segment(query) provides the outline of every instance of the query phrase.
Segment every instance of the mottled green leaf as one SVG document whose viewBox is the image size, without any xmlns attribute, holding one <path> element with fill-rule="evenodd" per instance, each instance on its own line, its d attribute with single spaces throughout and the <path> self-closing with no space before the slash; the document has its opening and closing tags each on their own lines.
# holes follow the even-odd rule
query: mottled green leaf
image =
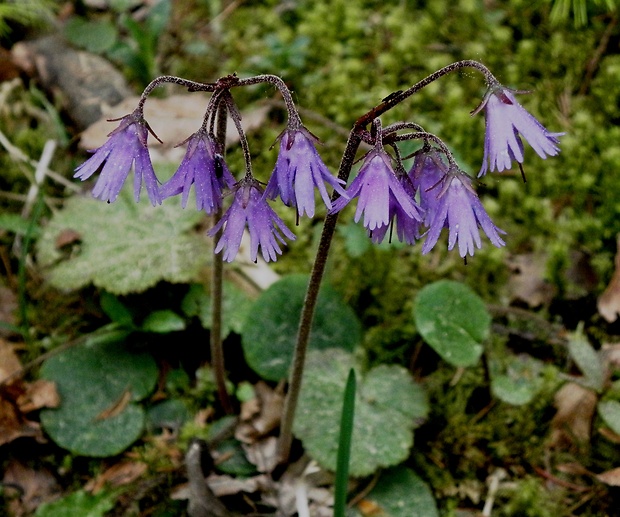
<svg viewBox="0 0 620 517">
<path fill-rule="evenodd" d="M 242 332 L 242 344 L 247 363 L 262 377 L 269 380 L 278 380 L 287 376 L 293 353 L 298 331 L 299 321 L 308 281 L 308 277 L 304 275 L 291 275 L 281 279 L 261 294 L 252 307 Z M 361 341 L 361 326 L 353 311 L 332 288 L 324 284 L 319 294 L 308 346 L 312 349 L 340 348 L 351 351 Z"/>
<path fill-rule="evenodd" d="M 459 282 L 443 280 L 428 285 L 421 289 L 416 298 L 413 313 L 418 330 L 426 342 L 446 361 L 455 366 L 471 366 L 478 361 L 483 350 L 482 343 L 488 335 L 490 327 L 491 318 L 481 298 L 467 286 Z"/>
<path fill-rule="evenodd" d="M 350 475 L 355 476 L 365 476 L 371 474 L 379 468 L 393 466 L 405 460 L 413 444 L 413 430 L 427 416 L 429 409 L 426 393 L 413 380 L 405 368 L 395 365 L 381 365 L 372 369 L 364 376 L 360 375 L 352 355 L 341 349 L 313 350 L 308 354 L 305 373 L 294 428 L 295 435 L 303 442 L 305 450 L 324 467 L 335 471 L 336 465 L 340 416 L 346 381 L 351 367 L 357 370 L 358 385 L 355 403 L 355 413 L 350 462 Z"/>
<path fill-rule="evenodd" d="M 382 517 L 439 517 L 438 509 L 432 493 L 427 484 L 413 471 L 405 467 L 400 466 L 383 472 L 375 486 L 365 499 L 374 503 L 380 508 Z"/>
<path fill-rule="evenodd" d="M 568 344 L 568 350 L 570 355 L 584 375 L 586 384 L 593 389 L 599 392 L 602 390 L 605 380 L 605 373 L 603 364 L 599 355 L 589 342 L 583 332 L 583 324 L 580 324 L 575 332 L 569 335 Z"/>
<path fill-rule="evenodd" d="M 102 517 L 112 510 L 118 495 L 102 491 L 96 494 L 91 494 L 80 490 L 52 502 L 40 504 L 35 513 L 35 517 Z"/>
<path fill-rule="evenodd" d="M 109 204 L 87 197 L 75 197 L 68 200 L 63 209 L 54 214 L 38 242 L 37 249 L 37 259 L 46 272 L 49 282 L 60 289 L 78 289 L 91 283 L 114 294 L 126 294 L 132 292 L 141 292 L 164 280 L 176 283 L 189 282 L 196 279 L 200 271 L 210 260 L 210 249 L 208 239 L 192 230 L 204 218 L 204 214 L 192 209 L 183 210 L 179 208 L 177 199 L 170 200 L 161 206 L 153 207 L 147 202 L 135 203 L 131 189 L 124 189 L 116 202 Z M 56 246 L 57 239 L 67 229 L 79 234 L 79 242 L 70 253 Z"/>
<path fill-rule="evenodd" d="M 71 348 L 48 359 L 41 368 L 41 377 L 56 383 L 61 400 L 60 407 L 41 411 L 41 422 L 46 431 L 57 444 L 79 455 L 102 457 L 118 454 L 134 442 L 141 434 L 144 426 L 145 414 L 143 408 L 135 403 L 148 395 L 154 387 L 158 376 L 157 365 L 150 354 L 129 352 L 123 342 L 99 342 Z"/>
<path fill-rule="evenodd" d="M 489 360 L 489 368 L 491 380 L 491 388 L 493 395 L 503 401 L 513 405 L 522 405 L 531 402 L 542 386 L 542 363 L 539 361 L 526 355 L 516 356 L 509 354 L 503 357 L 501 361 L 496 359 Z"/>
</svg>

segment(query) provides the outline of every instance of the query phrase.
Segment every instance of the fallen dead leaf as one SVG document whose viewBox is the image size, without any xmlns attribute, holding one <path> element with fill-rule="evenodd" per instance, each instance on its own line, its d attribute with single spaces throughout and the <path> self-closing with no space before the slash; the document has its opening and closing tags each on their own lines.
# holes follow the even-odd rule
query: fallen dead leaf
<svg viewBox="0 0 620 517">
<path fill-rule="evenodd" d="M 277 445 L 277 440 L 273 435 L 262 440 L 249 444 L 242 444 L 247 458 L 252 464 L 254 464 L 259 472 L 272 472 L 278 464 Z"/>
<path fill-rule="evenodd" d="M 611 429 L 604 427 L 602 427 L 598 429 L 598 431 L 602 436 L 613 443 L 618 444 L 620 444 L 620 435 L 616 433 L 614 433 Z"/>
<path fill-rule="evenodd" d="M 138 479 L 145 474 L 148 468 L 147 464 L 136 460 L 127 460 L 114 464 L 96 477 L 90 480 L 83 488 L 95 494 L 99 492 L 106 486 L 114 488 L 130 484 Z"/>
<path fill-rule="evenodd" d="M 43 408 L 57 408 L 60 404 L 60 397 L 56 388 L 56 383 L 42 379 L 39 379 L 31 383 L 26 384 L 25 392 L 17 398 L 17 403 L 22 413 L 28 413 Z"/>
<path fill-rule="evenodd" d="M 17 345 L 8 342 L 0 338 L 0 386 L 6 378 L 7 379 L 18 372 L 22 370 L 22 365 L 15 351 L 17 349 Z"/>
<path fill-rule="evenodd" d="M 112 418 L 116 416 L 122 412 L 127 406 L 131 400 L 132 395 L 130 389 L 125 389 L 121 395 L 112 405 L 101 412 L 95 417 L 96 421 Z"/>
<path fill-rule="evenodd" d="M 18 438 L 27 437 L 35 438 L 38 442 L 43 443 L 46 441 L 44 437 L 39 423 L 25 419 L 17 407 L 14 403 L 4 398 L 0 394 L 0 445 L 8 443 Z"/>
<path fill-rule="evenodd" d="M 597 479 L 603 483 L 612 486 L 620 486 L 620 467 L 604 472 L 596 476 Z"/>
<path fill-rule="evenodd" d="M 597 402 L 597 396 L 593 391 L 573 382 L 568 382 L 558 390 L 555 396 L 555 404 L 557 411 L 553 418 L 551 425 L 553 430 L 551 441 L 555 446 L 570 445 L 576 441 L 581 442 L 586 442 L 590 440 L 592 422 Z"/>
<path fill-rule="evenodd" d="M 32 514 L 40 504 L 51 501 L 59 495 L 61 490 L 54 476 L 47 469 L 39 469 L 35 470 L 26 466 L 17 460 L 11 459 L 6 466 L 2 480 L 2 484 L 18 487 L 21 491 L 20 497 L 13 499 L 9 502 L 9 514 L 15 517 L 19 517 Z M 8 491 L 6 495 L 11 495 Z"/>
<path fill-rule="evenodd" d="M 546 270 L 546 257 L 542 254 L 524 254 L 511 257 L 509 264 L 511 271 L 509 282 L 510 291 L 512 299 L 524 302 L 530 307 L 537 307 L 546 304 L 552 299 L 554 292 L 553 287 L 545 280 Z"/>
<path fill-rule="evenodd" d="M 613 322 L 617 319 L 620 312 L 620 234 L 617 237 L 617 252 L 615 258 L 615 269 L 612 277 L 607 287 L 598 299 L 597 306 L 599 312 L 607 322 Z"/>
<path fill-rule="evenodd" d="M 616 343 L 617 344 L 604 343 L 601 347 L 601 354 L 604 364 L 608 366 L 608 370 L 612 371 L 616 369 L 620 370 L 620 344 Z"/>
<path fill-rule="evenodd" d="M 283 385 L 278 385 L 274 390 L 261 380 L 254 387 L 256 397 L 243 405 L 241 412 L 241 422 L 237 427 L 235 433 L 235 437 L 240 441 L 244 443 L 252 443 L 271 432 L 279 425 L 284 402 Z"/>
<path fill-rule="evenodd" d="M 587 476 L 592 476 L 591 472 L 578 462 L 571 462 L 569 463 L 558 464 L 555 468 L 559 472 L 567 474 Z"/>
<path fill-rule="evenodd" d="M 11 325 L 16 325 L 15 313 L 17 309 L 18 305 L 17 297 L 14 291 L 5 286 L 0 286 L 0 321 L 4 322 Z M 12 334 L 12 332 L 3 327 L 0 327 L 0 336 L 8 336 Z M 0 372 L 0 383 L 3 377 Z M 0 365 L 4 364 L 0 359 Z"/>
</svg>

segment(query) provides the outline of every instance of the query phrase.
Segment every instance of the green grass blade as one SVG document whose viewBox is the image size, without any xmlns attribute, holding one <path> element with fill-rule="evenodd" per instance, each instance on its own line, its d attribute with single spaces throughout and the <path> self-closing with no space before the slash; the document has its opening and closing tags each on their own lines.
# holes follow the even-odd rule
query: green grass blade
<svg viewBox="0 0 620 517">
<path fill-rule="evenodd" d="M 355 404 L 356 382 L 355 370 L 351 368 L 349 374 L 345 390 L 344 397 L 339 438 L 336 477 L 335 484 L 334 517 L 345 517 L 346 511 L 346 506 L 349 464 L 353 427 Z"/>
</svg>

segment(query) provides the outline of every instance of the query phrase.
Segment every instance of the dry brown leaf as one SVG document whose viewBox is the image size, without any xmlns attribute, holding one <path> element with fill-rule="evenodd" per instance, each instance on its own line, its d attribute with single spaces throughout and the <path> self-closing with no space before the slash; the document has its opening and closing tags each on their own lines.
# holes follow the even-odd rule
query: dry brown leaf
<svg viewBox="0 0 620 517">
<path fill-rule="evenodd" d="M 568 445 L 572 444 L 575 440 L 579 442 L 587 442 L 590 438 L 592 421 L 597 402 L 597 396 L 593 391 L 573 382 L 568 382 L 555 394 L 555 404 L 557 411 L 552 420 L 552 443 L 557 446 Z"/>
<path fill-rule="evenodd" d="M 17 297 L 14 291 L 5 286 L 0 285 L 0 321 L 13 325 L 16 324 L 15 312 L 16 312 L 18 305 Z M 13 333 L 12 332 L 0 326 L 0 336 L 7 336 Z M 0 381 L 3 379 L 2 374 L 0 374 Z M 0 359 L 0 365 L 3 365 L 2 361 Z"/>
<path fill-rule="evenodd" d="M 357 507 L 363 517 L 386 517 L 387 515 L 380 505 L 373 501 L 365 499 L 361 499 L 358 504 Z"/>
<path fill-rule="evenodd" d="M 512 299 L 521 301 L 526 303 L 531 307 L 536 307 L 546 304 L 552 299 L 554 292 L 553 287 L 545 280 L 546 268 L 546 257 L 541 254 L 535 254 L 524 254 L 515 256 L 510 259 L 511 275 L 509 281 L 510 291 Z"/>
<path fill-rule="evenodd" d="M 43 408 L 57 408 L 60 404 L 60 397 L 56 388 L 56 382 L 39 379 L 34 382 L 26 384 L 24 393 L 17 398 L 17 404 L 22 413 L 26 413 Z"/>
<path fill-rule="evenodd" d="M 165 99 L 149 98 L 145 105 L 145 118 L 157 136 L 162 140 L 163 144 L 159 143 L 153 138 L 149 140 L 149 148 L 153 162 L 180 162 L 185 154 L 185 147 L 175 147 L 195 132 L 201 127 L 205 110 L 208 102 L 208 95 L 199 93 L 173 95 Z M 108 119 L 118 118 L 133 112 L 138 104 L 139 97 L 129 97 L 120 103 L 106 110 L 102 119 L 88 127 L 82 134 L 80 144 L 84 149 L 96 149 L 105 143 L 108 134 L 117 126 L 119 122 L 108 122 Z M 270 108 L 266 106 L 261 106 L 242 112 L 242 124 L 246 132 L 251 132 L 264 124 Z M 226 138 L 227 146 L 232 145 L 240 140 L 234 124 L 228 124 Z"/>
<path fill-rule="evenodd" d="M 277 440 L 273 435 L 262 440 L 249 444 L 244 444 L 243 446 L 247 459 L 253 464 L 254 464 L 259 472 L 272 472 L 278 464 L 277 445 Z"/>
<path fill-rule="evenodd" d="M 602 427 L 598 429 L 598 431 L 602 436 L 613 443 L 618 444 L 620 444 L 620 435 L 616 433 L 614 433 L 611 429 L 604 427 Z"/>
<path fill-rule="evenodd" d="M 60 488 L 53 475 L 48 471 L 44 469 L 35 470 L 22 464 L 22 463 L 16 460 L 10 460 L 5 469 L 2 481 L 5 485 L 19 486 L 22 492 L 21 497 L 11 500 L 9 504 L 9 514 L 15 517 L 19 517 L 32 514 L 40 504 L 54 500 L 60 493 Z M 7 490 L 7 495 L 11 494 Z"/>
<path fill-rule="evenodd" d="M 39 423 L 25 419 L 14 403 L 0 396 L 0 445 L 8 443 L 18 438 L 27 437 L 35 438 L 38 442 L 43 443 L 46 441 L 44 437 Z"/>
<path fill-rule="evenodd" d="M 126 460 L 115 464 L 96 477 L 90 480 L 84 487 L 85 490 L 90 491 L 95 494 L 102 490 L 105 486 L 112 487 L 118 487 L 130 484 L 145 474 L 148 468 L 147 464 L 139 461 L 131 460 Z"/>
<path fill-rule="evenodd" d="M 572 462 L 568 463 L 559 464 L 554 468 L 558 471 L 562 473 L 575 475 L 588 476 L 592 476 L 591 472 L 578 462 Z"/>
<path fill-rule="evenodd" d="M 617 252 L 615 258 L 615 269 L 612 277 L 607 287 L 599 298 L 597 303 L 598 311 L 605 320 L 611 323 L 617 319 L 620 312 L 620 234 L 617 237 Z"/>
<path fill-rule="evenodd" d="M 17 345 L 8 342 L 0 338 L 0 384 L 6 379 L 7 379 L 18 372 L 22 370 L 22 365 L 15 351 L 17 349 Z"/>
<path fill-rule="evenodd" d="M 242 420 L 235 432 L 235 437 L 240 441 L 246 443 L 252 443 L 271 432 L 279 426 L 284 400 L 283 389 L 280 385 L 274 389 L 270 388 L 265 382 L 259 381 L 254 387 L 256 397 L 246 403 L 245 408 L 243 406 L 241 416 Z"/>
<path fill-rule="evenodd" d="M 620 344 L 617 343 L 613 344 L 608 343 L 604 343 L 601 347 L 601 353 L 602 359 L 608 370 L 620 369 Z"/>
<path fill-rule="evenodd" d="M 119 398 L 115 401 L 110 406 L 99 413 L 95 418 L 97 421 L 115 417 L 123 411 L 130 402 L 132 397 L 131 390 L 125 389 Z"/>
<path fill-rule="evenodd" d="M 596 476 L 597 479 L 603 483 L 612 486 L 620 486 L 620 467 L 604 472 Z"/>
</svg>

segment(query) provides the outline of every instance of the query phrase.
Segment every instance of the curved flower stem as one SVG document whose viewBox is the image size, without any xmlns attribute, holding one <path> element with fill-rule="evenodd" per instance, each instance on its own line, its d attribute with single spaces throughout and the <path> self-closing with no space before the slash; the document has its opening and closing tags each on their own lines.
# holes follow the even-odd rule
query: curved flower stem
<svg viewBox="0 0 620 517">
<path fill-rule="evenodd" d="M 497 83 L 497 80 L 486 66 L 474 60 L 463 60 L 448 65 L 440 69 L 421 80 L 416 83 L 408 89 L 395 92 L 384 98 L 382 102 L 357 120 L 354 127 L 357 128 L 365 127 L 376 118 L 388 111 L 401 102 L 443 76 L 463 68 L 474 68 L 483 74 L 487 85 Z"/>
<path fill-rule="evenodd" d="M 163 84 L 170 83 L 185 87 L 191 92 L 200 91 L 213 91 L 216 89 L 216 85 L 212 83 L 202 83 L 189 80 L 175 76 L 159 76 L 150 82 L 142 92 L 137 108 L 141 113 L 147 98 L 154 89 Z"/>
<path fill-rule="evenodd" d="M 227 90 L 222 93 L 222 98 L 228 110 L 237 130 L 244 158 L 246 171 L 245 174 L 245 179 L 252 179 L 253 177 L 251 163 L 251 157 L 247 138 L 241 124 L 241 115 L 239 112 L 232 96 L 228 90 Z"/>
<path fill-rule="evenodd" d="M 338 213 L 328 214 L 325 219 L 316 257 L 311 273 L 300 319 L 298 334 L 289 381 L 289 386 L 282 417 L 277 453 L 279 463 L 283 464 L 288 460 L 292 443 L 292 427 L 301 386 L 308 342 L 317 299 L 338 218 Z M 489 70 L 479 62 L 471 60 L 464 60 L 446 66 L 423 79 L 406 90 L 393 93 L 356 121 L 350 133 L 339 169 L 338 178 L 347 182 L 354 163 L 356 153 L 366 131 L 366 127 L 381 115 L 388 111 L 407 98 L 436 80 L 451 72 L 468 67 L 477 69 L 484 75 L 487 85 L 497 81 Z M 271 82 L 279 88 L 280 83 L 265 79 L 272 76 L 262 76 L 262 81 L 256 79 L 246 80 L 245 85 L 260 82 Z M 333 193 L 332 201 L 338 198 L 339 194 Z M 452 155 L 448 152 L 447 156 L 449 160 Z"/>
<path fill-rule="evenodd" d="M 292 442 L 292 427 L 301 386 L 308 342 L 317 299 L 338 217 L 338 213 L 328 214 L 325 219 L 316 257 L 313 265 L 301 314 L 297 340 L 289 382 L 289 386 L 283 412 L 277 453 L 279 463 L 285 463 L 288 459 Z M 351 130 L 339 169 L 338 177 L 346 183 L 354 163 L 357 150 L 362 140 L 357 131 Z M 332 197 L 332 202 L 340 196 L 335 191 Z"/>
<path fill-rule="evenodd" d="M 267 83 L 271 84 L 277 88 L 281 94 L 287 110 L 289 118 L 288 125 L 289 129 L 297 129 L 302 126 L 301 119 L 298 111 L 293 101 L 291 93 L 289 89 L 281 78 L 275 75 L 267 74 L 263 74 L 245 79 L 241 79 L 239 82 L 239 86 L 249 85 L 263 83 Z"/>
<path fill-rule="evenodd" d="M 211 359 L 219 400 L 225 412 L 231 415 L 233 408 L 226 387 L 226 376 L 221 332 L 222 326 L 223 266 L 222 253 L 213 253 L 213 259 L 211 281 L 212 313 L 212 319 L 210 337 L 210 343 Z M 225 153 L 225 144 L 227 113 L 226 103 L 221 102 L 217 109 L 217 116 L 216 139 L 221 147 L 223 153 Z M 215 225 L 221 218 L 222 212 L 221 206 L 213 215 L 213 221 Z M 221 237 L 222 229 L 214 236 L 213 243 L 214 248 Z"/>
</svg>

